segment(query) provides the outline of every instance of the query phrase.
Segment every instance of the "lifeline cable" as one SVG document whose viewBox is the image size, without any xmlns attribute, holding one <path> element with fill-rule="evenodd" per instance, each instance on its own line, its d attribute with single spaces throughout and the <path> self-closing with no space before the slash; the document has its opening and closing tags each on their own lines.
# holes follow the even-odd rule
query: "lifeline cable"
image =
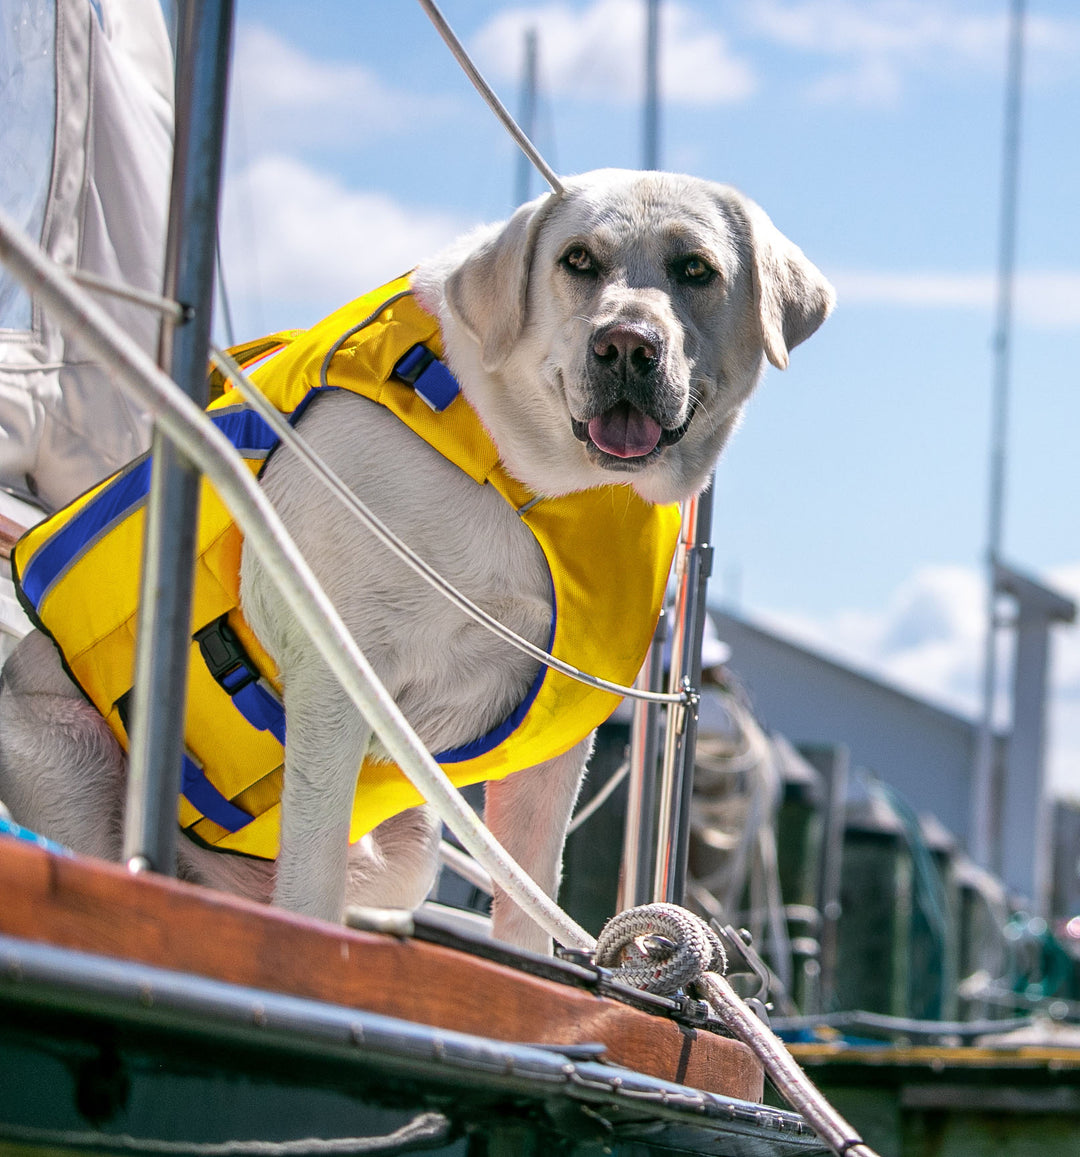
<svg viewBox="0 0 1080 1157">
<path fill-rule="evenodd" d="M 86 270 L 65 268 L 75 282 L 92 291 L 102 293 L 146 308 L 162 315 L 178 325 L 191 319 L 193 312 L 191 307 L 151 292 L 113 282 Z"/>
<path fill-rule="evenodd" d="M 475 621 L 531 658 L 583 684 L 627 698 L 635 698 L 663 704 L 689 705 L 686 690 L 674 693 L 653 692 L 619 684 L 591 675 L 560 659 L 520 636 L 490 615 L 459 591 L 390 530 L 335 473 L 322 463 L 297 431 L 266 398 L 228 353 L 212 345 L 212 359 L 248 403 L 267 423 L 283 445 L 293 452 L 310 472 L 362 522 L 366 529 L 420 577 Z M 349 330 L 350 335 L 364 323 Z"/>
</svg>

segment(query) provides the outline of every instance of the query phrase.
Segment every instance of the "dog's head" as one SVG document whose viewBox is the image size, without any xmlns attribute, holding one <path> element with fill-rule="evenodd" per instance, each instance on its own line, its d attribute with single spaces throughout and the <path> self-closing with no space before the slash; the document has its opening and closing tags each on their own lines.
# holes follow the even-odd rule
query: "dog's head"
<svg viewBox="0 0 1080 1157">
<path fill-rule="evenodd" d="M 626 482 L 651 502 L 678 501 L 702 488 L 767 360 L 785 369 L 789 351 L 815 331 L 833 306 L 833 289 L 800 250 L 779 233 L 762 210 L 729 187 L 671 174 L 603 170 L 567 180 L 564 196 L 547 195 L 520 208 L 508 222 L 470 238 L 455 255 L 418 272 L 414 283 L 422 303 L 440 314 L 448 356 L 465 392 L 492 434 L 509 469 L 540 493 L 556 494 L 613 482 Z"/>
</svg>

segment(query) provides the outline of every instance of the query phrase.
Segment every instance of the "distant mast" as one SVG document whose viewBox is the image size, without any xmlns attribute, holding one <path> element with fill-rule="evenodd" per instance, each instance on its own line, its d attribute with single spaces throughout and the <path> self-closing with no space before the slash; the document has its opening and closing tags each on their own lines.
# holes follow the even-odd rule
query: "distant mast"
<svg viewBox="0 0 1080 1157">
<path fill-rule="evenodd" d="M 978 733 L 973 780 L 972 855 L 978 864 L 995 871 L 1000 869 L 994 836 L 1002 819 L 994 813 L 995 789 L 994 711 L 997 683 L 997 647 L 999 634 L 997 572 L 1002 553 L 1005 494 L 1016 239 L 1025 12 L 1025 0 L 1012 0 L 1007 65 L 996 312 L 995 319 L 986 569 L 987 573 L 987 616 L 984 659 L 982 716 Z"/>
<path fill-rule="evenodd" d="M 646 0 L 645 73 L 645 87 L 643 137 L 643 170 L 656 170 L 660 168 L 659 157 L 659 28 L 660 0 Z"/>
<path fill-rule="evenodd" d="M 538 34 L 535 26 L 525 30 L 524 41 L 524 61 L 519 110 L 519 125 L 529 139 L 535 142 L 538 98 Z M 519 156 L 515 184 L 515 207 L 530 200 L 533 169 L 532 161 L 522 152 Z"/>
</svg>

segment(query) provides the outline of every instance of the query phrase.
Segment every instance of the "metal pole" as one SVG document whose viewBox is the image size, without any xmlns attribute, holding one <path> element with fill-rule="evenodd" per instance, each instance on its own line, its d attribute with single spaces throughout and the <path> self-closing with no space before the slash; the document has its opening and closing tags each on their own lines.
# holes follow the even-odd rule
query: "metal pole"
<svg viewBox="0 0 1080 1157">
<path fill-rule="evenodd" d="M 821 920 L 819 939 L 819 976 L 817 1006 L 803 1009 L 808 1013 L 832 1012 L 838 1007 L 837 984 L 839 945 L 839 922 L 842 915 L 840 902 L 845 824 L 845 806 L 850 765 L 850 751 L 845 745 L 801 747 L 799 752 L 824 776 L 826 793 L 823 828 L 818 859 L 818 883 L 816 901 Z"/>
<path fill-rule="evenodd" d="M 520 109 L 520 127 L 530 140 L 535 140 L 536 132 L 538 76 L 538 33 L 534 26 L 526 30 L 524 44 L 525 56 Z M 532 161 L 523 153 L 519 152 L 515 188 L 515 205 L 525 204 L 531 197 Z"/>
<path fill-rule="evenodd" d="M 1077 604 L 1009 567 L 997 566 L 996 588 L 1016 600 L 1016 642 L 1013 676 L 1013 716 L 1004 781 L 1000 790 L 1002 816 L 999 846 L 1002 879 L 1010 890 L 1031 899 L 1034 913 L 1049 919 L 1051 891 L 1050 823 L 1045 786 L 1046 693 L 1048 676 L 1051 627 L 1056 623 L 1070 623 L 1076 620 Z"/>
<path fill-rule="evenodd" d="M 664 764 L 659 795 L 659 837 L 652 899 L 681 905 L 684 896 L 690 828 L 690 817 L 698 714 L 695 694 L 690 704 L 672 705 L 667 709 Z M 669 685 L 672 693 L 685 688 L 695 693 L 701 683 L 701 648 L 705 614 L 706 588 L 712 565 L 711 528 L 713 503 L 711 482 L 708 488 L 684 506 L 682 541 L 676 570 L 677 585 Z"/>
<path fill-rule="evenodd" d="M 123 856 L 131 869 L 175 872 L 176 802 L 180 791 L 195 538 L 199 473 L 159 431 L 154 432 L 152 486 L 147 510 L 133 696 L 128 792 Z M 205 405 L 225 109 L 232 26 L 232 0 L 187 0 L 182 9 L 177 52 L 176 130 L 164 294 L 193 308 L 191 319 L 179 329 L 163 326 L 159 362 L 190 398 Z"/>
<path fill-rule="evenodd" d="M 650 899 L 653 874 L 653 852 L 656 830 L 655 819 L 657 766 L 659 749 L 659 713 L 657 704 L 637 699 L 634 708 L 630 745 L 630 767 L 621 874 L 617 904 L 618 911 L 647 903 Z M 664 647 L 667 635 L 667 615 L 662 611 L 637 684 L 648 690 L 658 690 L 662 687 Z"/>
<path fill-rule="evenodd" d="M 659 26 L 660 0 L 646 0 L 645 83 L 643 150 L 643 167 L 646 171 L 659 169 Z"/>
<path fill-rule="evenodd" d="M 1025 0 L 1012 0 L 1006 89 L 1005 122 L 992 400 L 987 551 L 985 561 L 987 577 L 987 617 L 983 663 L 982 716 L 977 736 L 972 788 L 973 802 L 971 852 L 974 860 L 988 870 L 1000 871 L 998 831 L 1001 817 L 995 814 L 994 700 L 996 695 L 998 623 L 996 574 L 1002 550 L 1011 354 L 1010 341 L 1012 324 L 1017 218 Z"/>
</svg>

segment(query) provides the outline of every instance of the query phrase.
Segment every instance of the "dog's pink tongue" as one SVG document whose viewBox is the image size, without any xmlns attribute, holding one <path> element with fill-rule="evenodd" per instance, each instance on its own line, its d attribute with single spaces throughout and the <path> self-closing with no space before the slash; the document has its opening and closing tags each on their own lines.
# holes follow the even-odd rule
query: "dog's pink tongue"
<svg viewBox="0 0 1080 1157">
<path fill-rule="evenodd" d="M 632 458 L 646 455 L 655 448 L 661 436 L 661 428 L 658 422 L 624 401 L 588 422 L 588 436 L 597 447 L 607 453 L 620 458 Z"/>
</svg>

